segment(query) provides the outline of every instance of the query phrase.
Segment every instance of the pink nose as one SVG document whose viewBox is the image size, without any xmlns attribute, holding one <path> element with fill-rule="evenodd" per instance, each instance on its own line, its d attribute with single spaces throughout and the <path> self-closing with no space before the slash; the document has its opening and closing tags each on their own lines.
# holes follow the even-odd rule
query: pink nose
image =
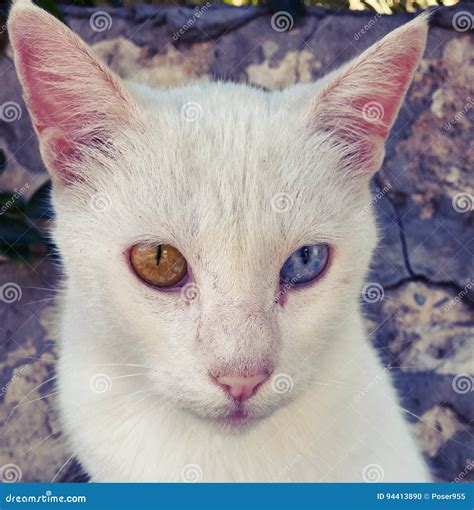
<svg viewBox="0 0 474 510">
<path fill-rule="evenodd" d="M 254 394 L 260 385 L 268 379 L 269 375 L 265 374 L 261 374 L 247 377 L 233 376 L 219 376 L 215 378 L 216 381 L 224 390 L 228 392 L 229 396 L 240 402 L 247 400 Z"/>
</svg>

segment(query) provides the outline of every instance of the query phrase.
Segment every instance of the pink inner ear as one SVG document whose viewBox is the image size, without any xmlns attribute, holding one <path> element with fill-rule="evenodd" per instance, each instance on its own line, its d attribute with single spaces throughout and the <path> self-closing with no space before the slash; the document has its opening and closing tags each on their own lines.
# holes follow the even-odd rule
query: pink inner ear
<svg viewBox="0 0 474 510">
<path fill-rule="evenodd" d="M 322 129 L 333 134 L 347 146 L 346 158 L 358 170 L 375 171 L 381 163 L 383 152 L 383 145 L 395 120 L 404 97 L 425 47 L 427 30 L 426 18 L 418 18 L 394 31 L 343 68 L 316 97 L 313 106 L 313 112 L 310 122 L 314 129 Z"/>
<path fill-rule="evenodd" d="M 63 24 L 42 10 L 30 4 L 15 3 L 11 11 L 8 25 L 10 38 L 14 49 L 16 67 L 23 86 L 25 100 L 30 111 L 35 128 L 39 136 L 43 158 L 50 171 L 68 180 L 72 177 L 71 164 L 81 160 L 83 149 L 99 148 L 105 144 L 110 136 L 119 126 L 129 122 L 132 115 L 131 100 L 121 85 L 85 44 Z"/>
<path fill-rule="evenodd" d="M 375 91 L 370 95 L 356 99 L 353 105 L 355 109 L 361 113 L 361 128 L 376 136 L 379 136 L 385 140 L 388 136 L 390 129 L 395 121 L 397 115 L 421 55 L 419 51 L 415 48 L 411 52 L 409 48 L 406 48 L 402 59 L 398 58 L 394 55 L 391 60 L 387 61 L 385 71 L 387 75 L 387 83 L 390 79 L 390 83 L 385 84 L 385 90 Z"/>
</svg>

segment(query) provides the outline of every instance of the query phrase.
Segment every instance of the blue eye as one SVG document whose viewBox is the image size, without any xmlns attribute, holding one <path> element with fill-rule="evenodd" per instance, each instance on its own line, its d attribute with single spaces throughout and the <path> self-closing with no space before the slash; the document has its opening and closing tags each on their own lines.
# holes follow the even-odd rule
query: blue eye
<svg viewBox="0 0 474 510">
<path fill-rule="evenodd" d="M 322 244 L 306 245 L 299 248 L 286 260 L 280 271 L 280 276 L 281 282 L 286 283 L 300 284 L 311 281 L 321 274 L 327 264 L 329 256 L 329 250 L 328 245 Z"/>
</svg>

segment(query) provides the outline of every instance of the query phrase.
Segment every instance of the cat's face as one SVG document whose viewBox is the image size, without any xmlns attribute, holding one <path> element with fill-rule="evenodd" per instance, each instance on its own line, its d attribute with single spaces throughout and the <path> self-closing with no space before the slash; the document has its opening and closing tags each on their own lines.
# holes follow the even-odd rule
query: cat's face
<svg viewBox="0 0 474 510">
<path fill-rule="evenodd" d="M 396 31 L 353 63 L 323 82 L 272 93 L 232 84 L 206 84 L 160 93 L 131 84 L 129 93 L 90 53 L 77 53 L 81 43 L 57 22 L 35 7 L 17 5 L 9 24 L 18 69 L 41 144 L 42 153 L 55 181 L 54 203 L 57 214 L 55 238 L 61 252 L 70 291 L 84 320 L 95 334 L 90 343 L 115 343 L 121 362 L 148 366 L 147 378 L 157 395 L 204 418 L 224 423 L 240 424 L 264 417 L 305 390 L 317 375 L 326 344 L 337 338 L 346 321 L 357 309 L 359 292 L 377 238 L 372 214 L 359 214 L 369 203 L 368 180 L 383 158 L 383 144 L 424 46 L 426 27 L 423 21 L 414 22 Z M 163 247 L 178 256 L 170 278 L 157 267 L 163 262 Z M 49 54 L 52 40 L 61 44 L 64 62 Z M 374 120 L 367 111 L 367 103 L 376 103 L 382 113 Z M 388 68 L 393 74 L 392 84 L 381 86 Z M 47 41 L 45 35 L 44 23 L 50 25 Z M 29 38 L 22 37 L 28 21 Z M 303 261 L 301 247 L 307 248 Z"/>
<path fill-rule="evenodd" d="M 124 150 L 118 167 L 105 176 L 91 167 L 92 179 L 90 185 L 79 184 L 56 190 L 57 229 L 55 234 L 72 287 L 77 287 L 80 305 L 87 309 L 87 320 L 111 342 L 123 338 L 120 350 L 123 362 L 141 364 L 154 368 L 148 375 L 156 386 L 156 392 L 204 416 L 219 417 L 243 408 L 253 416 L 263 416 L 288 399 L 296 396 L 317 373 L 318 356 L 356 305 L 360 287 L 375 241 L 375 226 L 370 213 L 361 222 L 356 214 L 370 201 L 366 182 L 351 183 L 341 175 L 342 161 L 329 150 L 303 138 L 304 125 L 296 114 L 293 123 L 287 116 L 283 129 L 264 92 L 234 85 L 209 86 L 160 95 L 172 111 L 161 114 L 159 104 L 148 102 L 147 132 L 135 140 L 136 149 Z M 174 246 L 187 260 L 188 274 L 170 290 L 146 284 L 130 263 L 130 248 L 142 241 Z M 317 244 L 329 246 L 329 259 L 320 276 L 308 283 L 280 282 L 280 268 L 296 249 Z M 272 374 L 252 398 L 239 406 L 213 381 L 212 374 L 257 375 L 263 373 Z M 187 98 L 196 101 L 204 108 L 200 121 L 183 123 L 179 110 Z"/>
</svg>

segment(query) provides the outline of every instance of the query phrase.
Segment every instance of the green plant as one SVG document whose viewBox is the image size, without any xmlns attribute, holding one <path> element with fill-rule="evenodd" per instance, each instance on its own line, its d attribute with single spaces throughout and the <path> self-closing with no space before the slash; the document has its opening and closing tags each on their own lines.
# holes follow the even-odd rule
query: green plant
<svg viewBox="0 0 474 510">
<path fill-rule="evenodd" d="M 12 259 L 20 261 L 27 260 L 35 253 L 44 253 L 50 250 L 51 246 L 48 234 L 48 226 L 53 215 L 49 202 L 50 182 L 48 181 L 35 192 L 28 201 L 23 199 L 21 190 L 13 192 L 0 192 L 0 255 Z"/>
</svg>

